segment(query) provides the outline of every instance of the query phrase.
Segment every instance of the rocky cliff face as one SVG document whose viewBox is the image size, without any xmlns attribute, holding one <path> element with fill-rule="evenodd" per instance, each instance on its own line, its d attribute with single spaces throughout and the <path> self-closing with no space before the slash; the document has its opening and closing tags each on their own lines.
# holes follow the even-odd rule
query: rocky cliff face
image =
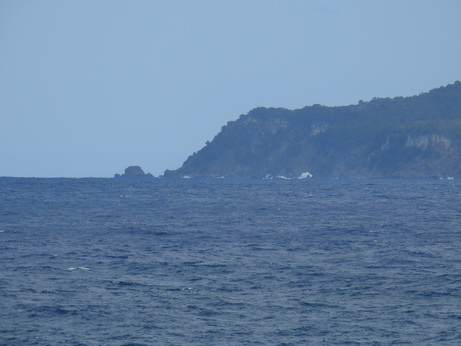
<svg viewBox="0 0 461 346">
<path fill-rule="evenodd" d="M 441 177 L 461 177 L 461 82 L 457 83 L 409 98 L 379 99 L 343 107 L 327 107 L 316 105 L 297 110 L 289 110 L 281 108 L 257 108 L 224 126 L 219 134 L 201 150 L 187 159 L 180 169 L 165 172 L 165 176 L 194 176 L 217 177 L 225 176 L 254 177 L 276 176 L 297 177 L 308 171 L 315 177 L 399 177 L 418 178 Z"/>
</svg>

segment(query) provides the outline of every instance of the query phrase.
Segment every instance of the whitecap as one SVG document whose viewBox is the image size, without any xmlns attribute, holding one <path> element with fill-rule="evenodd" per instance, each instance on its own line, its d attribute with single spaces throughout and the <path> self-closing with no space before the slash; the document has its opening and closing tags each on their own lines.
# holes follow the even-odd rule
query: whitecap
<svg viewBox="0 0 461 346">
<path fill-rule="evenodd" d="M 296 179 L 302 179 L 311 178 L 314 176 L 310 173 L 308 172 L 304 172 Z"/>
<path fill-rule="evenodd" d="M 91 269 L 87 267 L 70 267 L 68 268 L 67 269 L 67 270 L 72 271 L 77 270 L 88 271 Z"/>
<path fill-rule="evenodd" d="M 288 178 L 284 176 L 280 175 L 275 177 L 278 179 L 283 179 L 288 180 Z"/>
</svg>

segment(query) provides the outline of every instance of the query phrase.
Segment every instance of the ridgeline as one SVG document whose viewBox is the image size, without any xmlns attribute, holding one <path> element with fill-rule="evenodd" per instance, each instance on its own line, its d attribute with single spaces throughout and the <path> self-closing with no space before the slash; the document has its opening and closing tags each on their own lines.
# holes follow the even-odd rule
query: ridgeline
<svg viewBox="0 0 461 346">
<path fill-rule="evenodd" d="M 257 108 L 222 127 L 220 133 L 202 149 L 189 157 L 178 170 L 165 170 L 164 177 L 254 177 L 281 176 L 290 178 L 312 176 L 317 177 L 386 178 L 434 178 L 461 177 L 461 81 L 413 97 L 375 98 L 368 102 L 360 102 L 356 105 L 333 107 L 314 105 L 295 110 L 280 108 Z"/>
</svg>

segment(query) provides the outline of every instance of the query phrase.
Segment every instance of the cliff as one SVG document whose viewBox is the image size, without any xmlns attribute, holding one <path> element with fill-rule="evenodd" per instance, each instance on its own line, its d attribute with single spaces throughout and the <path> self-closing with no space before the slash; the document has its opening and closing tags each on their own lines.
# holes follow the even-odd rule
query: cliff
<svg viewBox="0 0 461 346">
<path fill-rule="evenodd" d="M 256 177 L 275 176 L 298 177 L 307 171 L 315 177 L 389 177 L 410 178 L 461 177 L 461 81 L 413 97 L 377 98 L 354 105 L 338 107 L 315 105 L 295 110 L 280 108 L 257 108 L 224 126 L 214 139 L 198 152 L 190 156 L 178 170 L 166 170 L 164 176 L 241 177 Z"/>
</svg>

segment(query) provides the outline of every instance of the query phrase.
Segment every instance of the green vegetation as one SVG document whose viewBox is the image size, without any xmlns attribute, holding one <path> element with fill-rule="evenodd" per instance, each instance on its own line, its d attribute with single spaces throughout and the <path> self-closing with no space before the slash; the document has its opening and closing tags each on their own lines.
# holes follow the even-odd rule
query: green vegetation
<svg viewBox="0 0 461 346">
<path fill-rule="evenodd" d="M 295 110 L 280 108 L 257 108 L 224 126 L 219 134 L 195 155 L 188 158 L 181 168 L 174 171 L 166 171 L 164 176 L 234 176 L 255 177 L 276 176 L 297 177 L 303 172 L 310 172 L 316 177 L 434 177 L 461 176 L 461 81 L 414 97 L 375 98 L 368 102 L 361 101 L 356 105 L 340 107 L 328 107 L 316 105 Z"/>
</svg>

